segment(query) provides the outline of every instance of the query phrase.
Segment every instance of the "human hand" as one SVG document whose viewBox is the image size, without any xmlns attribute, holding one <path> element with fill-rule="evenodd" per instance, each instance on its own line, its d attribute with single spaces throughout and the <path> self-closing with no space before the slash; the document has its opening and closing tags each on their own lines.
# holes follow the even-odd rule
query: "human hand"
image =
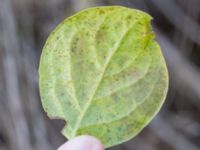
<svg viewBox="0 0 200 150">
<path fill-rule="evenodd" d="M 58 148 L 58 150 L 104 150 L 104 148 L 100 141 L 94 137 L 87 135 L 81 135 L 83 136 L 76 137 L 71 140 L 70 140 Z"/>
</svg>

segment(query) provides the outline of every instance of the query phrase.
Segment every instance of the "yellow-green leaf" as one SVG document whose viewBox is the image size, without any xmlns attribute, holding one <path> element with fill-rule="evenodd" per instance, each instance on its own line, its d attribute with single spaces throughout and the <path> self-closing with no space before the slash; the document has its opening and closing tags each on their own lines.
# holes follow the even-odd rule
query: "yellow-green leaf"
<svg viewBox="0 0 200 150">
<path fill-rule="evenodd" d="M 155 42 L 153 33 L 150 26 L 151 17 L 147 14 L 141 11 L 118 6 L 91 8 L 78 13 L 62 22 L 51 34 L 46 43 L 42 52 L 39 70 L 39 75 L 40 93 L 43 107 L 50 118 L 60 118 L 66 121 L 66 125 L 62 131 L 63 135 L 69 139 L 79 135 L 86 134 L 92 135 L 100 139 L 106 147 L 109 147 L 124 142 L 138 134 L 152 119 L 160 109 L 165 99 L 168 87 L 168 75 L 166 65 L 159 45 Z"/>
</svg>

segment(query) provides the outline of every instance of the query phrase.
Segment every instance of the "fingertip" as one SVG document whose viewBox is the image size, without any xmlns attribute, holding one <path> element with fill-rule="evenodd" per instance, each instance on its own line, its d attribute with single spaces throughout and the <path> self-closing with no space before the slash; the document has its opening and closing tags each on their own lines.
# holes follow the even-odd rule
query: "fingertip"
<svg viewBox="0 0 200 150">
<path fill-rule="evenodd" d="M 86 135 L 81 135 L 83 136 L 76 137 L 71 140 L 70 140 L 64 144 L 60 147 L 59 146 L 58 150 L 104 150 L 104 148 L 100 141 L 96 138 L 92 136 Z"/>
</svg>

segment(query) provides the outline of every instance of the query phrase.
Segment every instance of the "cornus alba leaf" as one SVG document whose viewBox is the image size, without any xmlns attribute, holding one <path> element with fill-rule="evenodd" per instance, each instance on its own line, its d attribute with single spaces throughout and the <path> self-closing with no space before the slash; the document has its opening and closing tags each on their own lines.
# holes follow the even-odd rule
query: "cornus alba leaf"
<svg viewBox="0 0 200 150">
<path fill-rule="evenodd" d="M 86 134 L 92 135 L 100 139 L 106 147 L 113 146 L 128 140 L 138 134 L 152 119 L 157 114 L 165 99 L 168 87 L 168 75 L 166 65 L 160 47 L 154 39 L 154 35 L 150 26 L 151 17 L 147 14 L 141 11 L 118 6 L 112 6 L 110 7 L 101 7 L 87 9 L 68 18 L 64 21 L 52 32 L 47 41 L 42 52 L 39 70 L 39 75 L 40 93 L 43 107 L 50 118 L 60 118 L 66 121 L 66 125 L 62 131 L 63 135 L 69 139 L 79 135 Z"/>
</svg>

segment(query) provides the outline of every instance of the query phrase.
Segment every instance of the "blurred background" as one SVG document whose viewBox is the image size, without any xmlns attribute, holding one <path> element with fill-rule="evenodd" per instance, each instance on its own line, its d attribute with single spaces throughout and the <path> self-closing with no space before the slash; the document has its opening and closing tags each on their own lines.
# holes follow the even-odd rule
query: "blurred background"
<svg viewBox="0 0 200 150">
<path fill-rule="evenodd" d="M 121 145 L 109 149 L 112 150 L 200 150 L 200 0 L 0 0 L 0 150 L 54 150 L 66 140 L 59 131 L 64 127 L 64 122 L 59 120 L 50 120 L 44 112 L 41 106 L 38 89 L 38 64 L 42 48 L 49 34 L 58 24 L 62 20 L 78 11 L 88 7 L 110 5 L 120 5 L 143 10 L 149 13 L 153 16 L 153 28 L 156 33 L 157 39 L 161 46 L 168 65 L 170 77 L 170 84 L 168 96 L 164 105 L 161 111 L 145 129 L 135 138 Z"/>
</svg>

